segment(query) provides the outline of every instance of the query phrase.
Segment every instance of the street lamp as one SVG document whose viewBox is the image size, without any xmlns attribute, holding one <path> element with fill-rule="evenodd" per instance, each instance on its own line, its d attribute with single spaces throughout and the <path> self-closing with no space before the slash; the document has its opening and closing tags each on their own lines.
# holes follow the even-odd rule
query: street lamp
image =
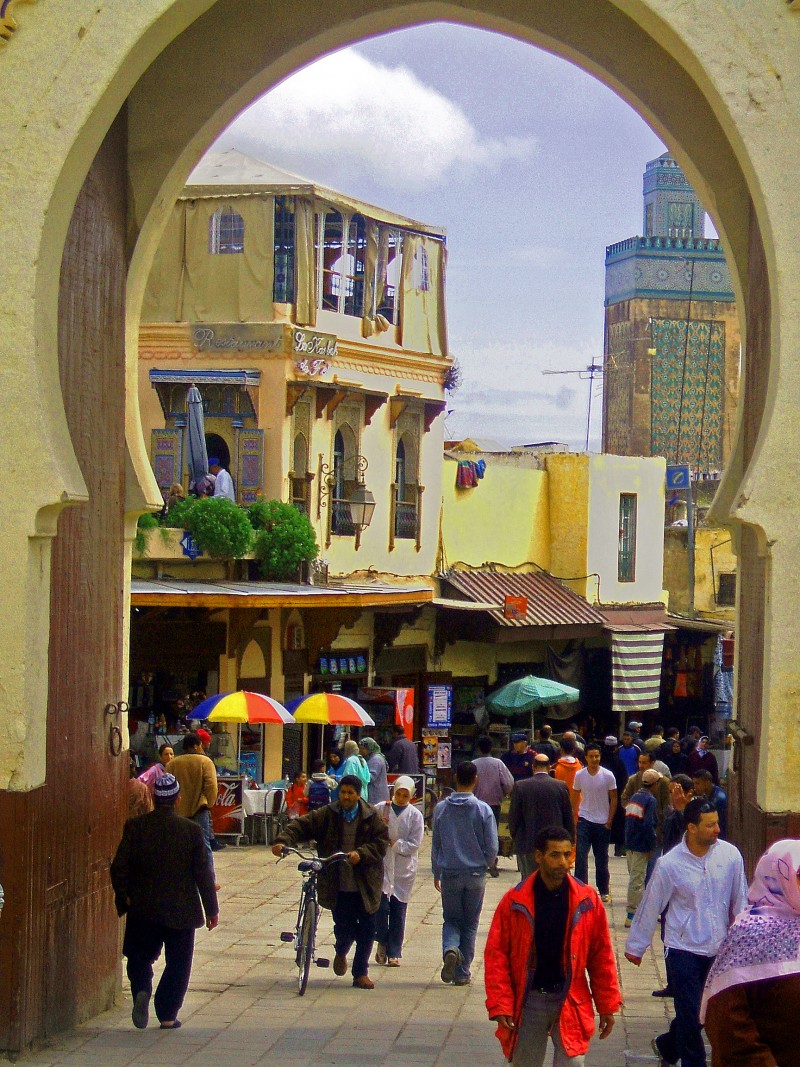
<svg viewBox="0 0 800 1067">
<path fill-rule="evenodd" d="M 351 495 L 349 501 L 350 507 L 351 521 L 355 529 L 355 549 L 359 549 L 361 531 L 370 525 L 375 508 L 375 501 L 373 493 L 366 487 L 363 481 L 359 479 Z"/>
</svg>

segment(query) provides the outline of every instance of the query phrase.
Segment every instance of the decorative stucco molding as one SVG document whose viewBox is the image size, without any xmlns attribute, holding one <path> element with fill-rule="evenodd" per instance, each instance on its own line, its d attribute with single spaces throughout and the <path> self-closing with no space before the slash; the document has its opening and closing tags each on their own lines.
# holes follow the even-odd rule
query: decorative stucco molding
<svg viewBox="0 0 800 1067">
<path fill-rule="evenodd" d="M 0 0 L 0 45 L 10 40 L 17 28 L 17 23 L 13 16 L 13 11 L 19 3 L 32 3 L 36 0 Z"/>
</svg>

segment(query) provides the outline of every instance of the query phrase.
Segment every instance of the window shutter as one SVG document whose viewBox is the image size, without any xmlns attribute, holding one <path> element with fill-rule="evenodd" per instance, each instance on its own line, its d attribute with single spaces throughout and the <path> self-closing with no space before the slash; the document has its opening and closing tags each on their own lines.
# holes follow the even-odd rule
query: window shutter
<svg viewBox="0 0 800 1067">
<path fill-rule="evenodd" d="M 264 430 L 240 430 L 237 434 L 238 472 L 238 492 L 239 502 L 244 505 L 249 505 L 255 501 L 263 486 Z"/>
<path fill-rule="evenodd" d="M 151 441 L 152 463 L 157 483 L 162 490 L 168 490 L 173 483 L 182 482 L 183 440 L 183 430 L 165 429 L 154 429 L 151 434 Z"/>
</svg>

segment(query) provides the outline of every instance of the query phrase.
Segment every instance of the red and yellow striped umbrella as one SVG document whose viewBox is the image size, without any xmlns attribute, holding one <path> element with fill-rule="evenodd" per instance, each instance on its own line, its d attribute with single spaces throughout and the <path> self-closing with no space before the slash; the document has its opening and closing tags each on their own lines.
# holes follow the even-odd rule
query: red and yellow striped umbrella
<svg viewBox="0 0 800 1067">
<path fill-rule="evenodd" d="M 374 721 L 356 701 L 337 693 L 316 693 L 293 700 L 289 704 L 297 723 L 350 726 L 374 726 Z"/>
<path fill-rule="evenodd" d="M 283 705 L 273 698 L 264 694 L 244 691 L 214 695 L 199 703 L 186 717 L 190 719 L 205 720 L 212 722 L 232 722 L 254 724 L 260 723 L 273 724 L 287 724 L 295 721 L 292 715 Z"/>
</svg>

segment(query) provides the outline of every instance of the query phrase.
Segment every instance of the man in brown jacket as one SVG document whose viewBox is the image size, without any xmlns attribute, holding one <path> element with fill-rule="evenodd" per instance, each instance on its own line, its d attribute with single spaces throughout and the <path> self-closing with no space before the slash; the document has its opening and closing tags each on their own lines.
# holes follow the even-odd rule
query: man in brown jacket
<svg viewBox="0 0 800 1067">
<path fill-rule="evenodd" d="M 201 828 L 213 874 L 214 867 L 211 841 L 213 837 L 210 810 L 216 801 L 218 790 L 216 769 L 211 759 L 203 754 L 202 741 L 196 734 L 187 734 L 183 741 L 183 754 L 173 759 L 169 764 L 169 773 L 175 776 L 180 786 L 180 793 L 177 805 L 177 813 L 197 823 Z"/>
<path fill-rule="evenodd" d="M 375 933 L 376 914 L 380 904 L 383 881 L 383 859 L 389 844 L 387 826 L 376 810 L 360 798 L 362 782 L 356 775 L 344 775 L 339 781 L 339 799 L 304 816 L 290 821 L 272 846 L 273 854 L 280 856 L 285 845 L 296 846 L 302 842 L 316 841 L 319 857 L 325 857 L 337 852 L 348 853 L 348 861 L 329 865 L 319 875 L 319 903 L 333 911 L 335 946 L 334 973 L 341 977 L 347 971 L 347 955 L 355 941 L 356 949 L 352 965 L 353 987 L 372 990 L 374 984 L 367 974 Z"/>
</svg>

